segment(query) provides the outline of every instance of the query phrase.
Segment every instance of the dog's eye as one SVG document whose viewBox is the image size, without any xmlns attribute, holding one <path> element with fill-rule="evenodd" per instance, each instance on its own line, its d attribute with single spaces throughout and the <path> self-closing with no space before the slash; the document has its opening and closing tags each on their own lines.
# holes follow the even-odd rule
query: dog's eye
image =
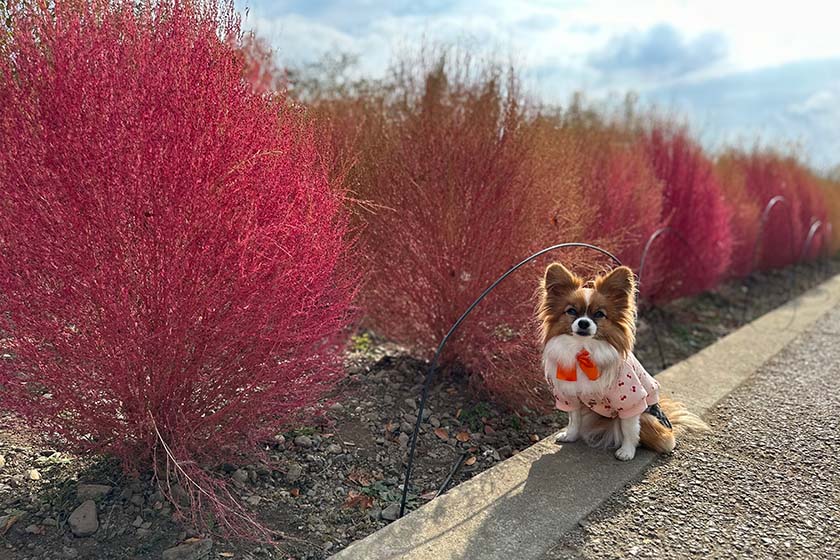
<svg viewBox="0 0 840 560">
<path fill-rule="evenodd" d="M 593 318 L 596 319 L 601 319 L 606 317 L 606 315 L 603 311 L 599 310 L 593 314 Z"/>
<path fill-rule="evenodd" d="M 570 308 L 566 310 L 566 314 L 570 315 L 571 316 L 576 317 L 578 316 L 578 312 L 573 308 Z"/>
</svg>

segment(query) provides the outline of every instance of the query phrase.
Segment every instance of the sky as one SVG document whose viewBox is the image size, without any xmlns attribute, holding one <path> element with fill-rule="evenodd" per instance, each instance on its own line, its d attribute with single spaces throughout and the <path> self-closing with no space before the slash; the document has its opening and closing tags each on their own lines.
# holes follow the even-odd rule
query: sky
<svg viewBox="0 0 840 560">
<path fill-rule="evenodd" d="M 832 9 L 833 1 L 761 2 L 751 0 L 661 1 L 650 0 L 606 1 L 494 0 L 481 1 L 401 0 L 236 0 L 237 7 L 248 11 L 243 25 L 269 40 L 281 65 L 293 66 L 319 59 L 325 53 L 346 52 L 358 56 L 360 74 L 382 76 L 393 54 L 424 42 L 457 42 L 486 55 L 513 60 L 520 69 L 527 91 L 542 101 L 564 104 L 578 90 L 593 102 L 618 103 L 629 91 L 637 94 L 643 106 L 653 105 L 688 119 L 698 137 L 713 150 L 730 142 L 749 147 L 757 141 L 774 146 L 794 146 L 814 168 L 827 169 L 840 164 L 840 6 Z"/>
</svg>

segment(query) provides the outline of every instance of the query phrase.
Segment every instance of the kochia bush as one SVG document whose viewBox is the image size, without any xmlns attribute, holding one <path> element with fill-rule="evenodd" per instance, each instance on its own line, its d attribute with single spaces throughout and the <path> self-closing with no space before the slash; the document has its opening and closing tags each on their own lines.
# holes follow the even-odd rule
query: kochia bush
<svg viewBox="0 0 840 560">
<path fill-rule="evenodd" d="M 711 162 L 700 147 L 688 134 L 686 129 L 666 121 L 654 123 L 643 135 L 643 142 L 655 174 L 662 183 L 662 224 L 672 229 L 660 238 L 651 253 L 644 273 L 642 293 L 653 300 L 666 300 L 698 293 L 712 288 L 727 274 L 732 248 L 732 237 L 730 229 L 731 212 L 725 201 L 721 185 Z"/>
<path fill-rule="evenodd" d="M 163 439 L 174 457 L 186 465 L 214 465 L 248 451 L 314 402 L 341 372 L 339 344 L 354 289 L 346 268 L 347 230 L 341 194 L 332 189 L 311 131 L 297 110 L 257 95 L 243 79 L 242 59 L 235 47 L 239 26 L 230 7 L 184 2 L 136 6 L 128 0 L 13 5 L 9 39 L 0 46 L 0 250 L 0 319 L 5 357 L 0 364 L 0 407 L 19 413 L 44 432 L 61 436 L 71 448 L 112 453 L 130 469 L 145 469 L 164 456 Z M 242 516 L 217 502 L 217 523 L 237 530 Z"/>
</svg>

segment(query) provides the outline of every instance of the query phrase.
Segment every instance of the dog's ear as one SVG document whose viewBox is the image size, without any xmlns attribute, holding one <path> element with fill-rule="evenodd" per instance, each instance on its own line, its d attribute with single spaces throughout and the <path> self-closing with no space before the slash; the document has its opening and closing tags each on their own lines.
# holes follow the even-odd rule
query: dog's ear
<svg viewBox="0 0 840 560">
<path fill-rule="evenodd" d="M 559 263 L 553 263 L 546 268 L 543 286 L 544 292 L 557 294 L 570 292 L 578 289 L 583 285 L 583 281 L 573 273 Z"/>
<path fill-rule="evenodd" d="M 633 273 L 631 269 L 625 266 L 621 266 L 616 268 L 609 273 L 598 278 L 595 283 L 595 289 L 613 302 L 622 305 L 632 304 L 635 297 L 635 282 Z"/>
</svg>

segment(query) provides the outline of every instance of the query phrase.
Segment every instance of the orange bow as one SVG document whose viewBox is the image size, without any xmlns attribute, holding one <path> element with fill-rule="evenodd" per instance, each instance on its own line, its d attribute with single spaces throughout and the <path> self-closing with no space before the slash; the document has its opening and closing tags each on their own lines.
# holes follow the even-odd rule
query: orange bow
<svg viewBox="0 0 840 560">
<path fill-rule="evenodd" d="M 583 348 L 576 356 L 577 365 L 574 364 L 569 368 L 563 368 L 559 363 L 556 372 L 556 376 L 558 380 L 569 381 L 577 381 L 577 366 L 581 369 L 588 378 L 593 381 L 599 378 L 600 372 L 597 367 L 593 362 L 588 351 Z"/>
</svg>

